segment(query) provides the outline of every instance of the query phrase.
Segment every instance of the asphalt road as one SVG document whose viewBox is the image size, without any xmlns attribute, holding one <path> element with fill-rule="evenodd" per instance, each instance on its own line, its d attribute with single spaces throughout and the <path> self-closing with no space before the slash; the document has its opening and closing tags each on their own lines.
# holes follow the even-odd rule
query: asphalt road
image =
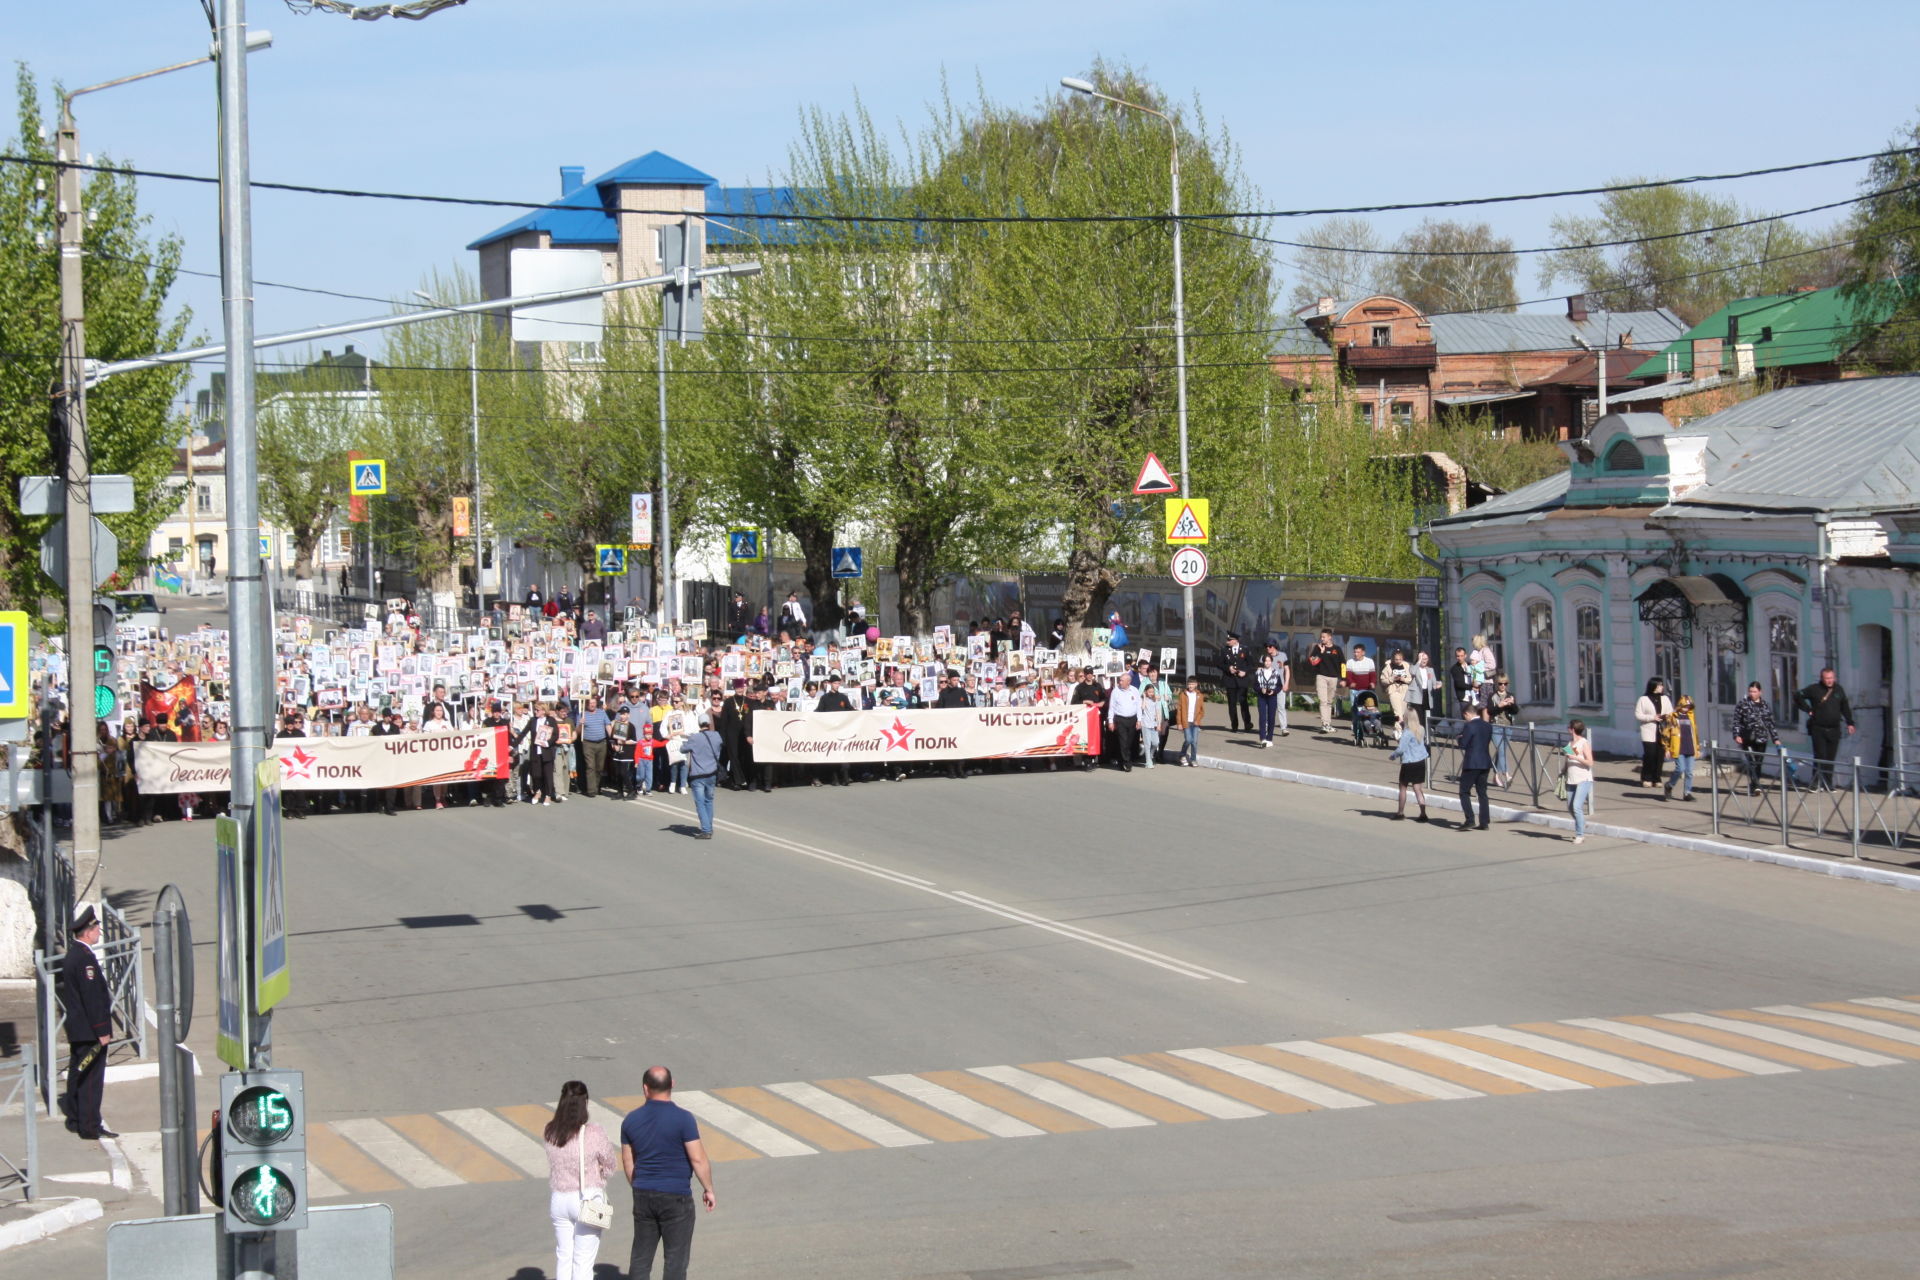
<svg viewBox="0 0 1920 1280">
<path fill-rule="evenodd" d="M 1755 1274 L 1864 1280 L 1913 1274 L 1920 1044 L 1836 1030 L 1839 1058 L 1807 1053 L 1804 1017 L 1747 1013 L 1763 1042 L 1701 1024 L 1655 1024 L 1697 1038 L 1699 1059 L 1589 1029 L 1552 1034 L 1640 1054 L 1577 1065 L 1512 1046 L 1573 1020 L 1739 1011 L 1920 994 L 1919 897 L 1656 847 L 1389 823 L 1381 803 L 1193 769 L 1130 774 L 996 776 L 721 796 L 718 838 L 691 841 L 687 799 L 319 818 L 287 825 L 295 991 L 275 1020 L 276 1061 L 306 1068 L 312 1117 L 328 1126 L 342 1200 L 388 1199 L 399 1214 L 401 1275 L 532 1280 L 552 1269 L 544 1188 L 513 1168 L 512 1142 L 482 1152 L 472 1117 L 482 1111 L 522 1123 L 574 1076 L 605 1101 L 638 1094 L 641 1070 L 662 1061 L 704 1102 L 726 1101 L 717 1170 L 722 1208 L 699 1224 L 695 1275 L 1019 1278 L 1082 1274 L 1699 1279 Z M 159 885 L 176 880 L 211 938 L 212 827 L 153 827 L 109 842 L 105 878 L 138 920 Z M 1320 1109 L 1207 1066 L 1224 1049 L 1285 1043 L 1276 1063 Z M 1370 1037 L 1457 1027 L 1522 1037 L 1506 1046 L 1469 1035 L 1452 1064 Z M 1339 1066 L 1356 1049 L 1413 1067 L 1454 1105 Z M 211 1068 L 212 958 L 204 945 L 195 1043 Z M 900 1099 L 957 1096 L 989 1107 L 967 1123 Z M 50 1261 L 99 1257 L 92 1228 L 40 1249 Z M 609 1231 L 601 1279 L 624 1273 L 628 1227 Z M 866 1137 L 831 1122 L 836 1098 L 857 1101 Z M 1132 1094 L 1126 1080 L 1199 1083 L 1191 1093 Z M 1911 1038 L 1920 1017 L 1868 1011 Z M 1489 1047 L 1508 1055 L 1505 1077 L 1483 1071 Z"/>
</svg>

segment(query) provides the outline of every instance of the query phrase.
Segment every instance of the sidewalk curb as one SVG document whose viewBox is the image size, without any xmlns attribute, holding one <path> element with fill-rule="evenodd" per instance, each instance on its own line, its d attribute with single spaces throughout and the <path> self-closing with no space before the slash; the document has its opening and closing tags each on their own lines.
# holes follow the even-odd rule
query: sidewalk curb
<svg viewBox="0 0 1920 1280">
<path fill-rule="evenodd" d="M 44 1239 L 70 1228 L 101 1217 L 103 1213 L 101 1202 L 90 1198 L 79 1198 L 18 1221 L 0 1225 L 0 1251 Z"/>
<path fill-rule="evenodd" d="M 1658 832 L 1590 821 L 1586 827 L 1589 837 L 1607 837 L 1786 867 L 1791 869 L 1920 892 L 1920 874 L 1796 854 L 1775 849 L 1744 846 L 1706 838 Z M 1202 755 L 1198 761 L 1200 767 L 1387 800 L 1397 800 L 1398 787 L 1364 782 Z M 1535 810 L 1491 804 L 1490 813 L 1496 823 L 1523 824 L 1571 832 L 1573 819 Z M 1458 798 L 1439 794 L 1427 788 L 1428 807 L 1460 811 Z"/>
</svg>

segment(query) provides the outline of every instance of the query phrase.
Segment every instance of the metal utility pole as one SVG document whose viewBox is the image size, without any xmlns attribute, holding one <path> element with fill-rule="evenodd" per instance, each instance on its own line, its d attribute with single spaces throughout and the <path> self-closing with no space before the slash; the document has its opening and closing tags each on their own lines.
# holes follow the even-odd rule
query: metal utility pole
<svg viewBox="0 0 1920 1280">
<path fill-rule="evenodd" d="M 1156 117 L 1169 128 L 1173 285 L 1173 319 L 1175 332 L 1180 493 L 1182 499 L 1190 498 L 1187 369 L 1180 169 L 1177 126 L 1170 114 L 1103 93 L 1085 80 L 1064 76 L 1059 83 L 1065 88 Z M 1196 676 L 1194 588 L 1183 587 L 1184 639 L 1184 676 Z"/>
<path fill-rule="evenodd" d="M 471 445 L 473 453 L 473 471 L 470 521 L 474 552 L 474 578 L 476 610 L 484 610 L 484 588 L 482 576 L 481 489 L 480 430 L 477 359 L 480 318 L 479 313 L 472 313 L 469 337 L 470 410 Z M 444 306 L 424 291 L 415 289 L 413 294 L 436 306 Z"/>
<path fill-rule="evenodd" d="M 64 460 L 69 744 L 72 775 L 72 849 L 77 885 L 97 867 L 100 847 L 97 724 L 95 710 L 92 524 L 92 483 L 87 422 L 83 274 L 84 213 L 77 131 L 71 110 L 72 94 L 63 96 L 56 150 L 58 168 L 56 217 L 58 237 L 61 322 L 62 419 L 65 450 Z"/>
</svg>

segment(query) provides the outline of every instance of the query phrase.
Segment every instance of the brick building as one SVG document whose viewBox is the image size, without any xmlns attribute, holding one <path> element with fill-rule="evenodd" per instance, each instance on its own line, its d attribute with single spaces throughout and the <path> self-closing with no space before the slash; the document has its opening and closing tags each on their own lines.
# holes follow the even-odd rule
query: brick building
<svg viewBox="0 0 1920 1280">
<path fill-rule="evenodd" d="M 1627 312 L 1590 311 L 1582 298 L 1569 299 L 1565 313 L 1461 313 L 1425 315 L 1407 301 L 1384 294 L 1348 301 L 1325 299 L 1299 313 L 1300 326 L 1287 330 L 1271 359 L 1275 374 L 1307 396 L 1332 393 L 1364 419 L 1382 427 L 1425 421 L 1449 410 L 1486 411 L 1511 432 L 1528 438 L 1563 439 L 1585 433 L 1585 407 L 1597 384 L 1595 350 L 1606 348 L 1609 388 L 1644 385 L 1645 379 L 1629 380 L 1628 373 L 1681 334 L 1686 326 L 1668 309 Z"/>
</svg>

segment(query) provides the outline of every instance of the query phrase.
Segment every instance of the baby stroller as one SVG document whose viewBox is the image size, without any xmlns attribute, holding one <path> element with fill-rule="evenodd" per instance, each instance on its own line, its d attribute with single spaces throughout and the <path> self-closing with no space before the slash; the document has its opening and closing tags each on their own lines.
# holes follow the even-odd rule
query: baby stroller
<svg viewBox="0 0 1920 1280">
<path fill-rule="evenodd" d="M 1371 690 L 1355 694 L 1353 701 L 1352 718 L 1353 741 L 1356 746 L 1386 748 L 1390 745 L 1383 724 L 1383 716 L 1376 696 Z"/>
</svg>

